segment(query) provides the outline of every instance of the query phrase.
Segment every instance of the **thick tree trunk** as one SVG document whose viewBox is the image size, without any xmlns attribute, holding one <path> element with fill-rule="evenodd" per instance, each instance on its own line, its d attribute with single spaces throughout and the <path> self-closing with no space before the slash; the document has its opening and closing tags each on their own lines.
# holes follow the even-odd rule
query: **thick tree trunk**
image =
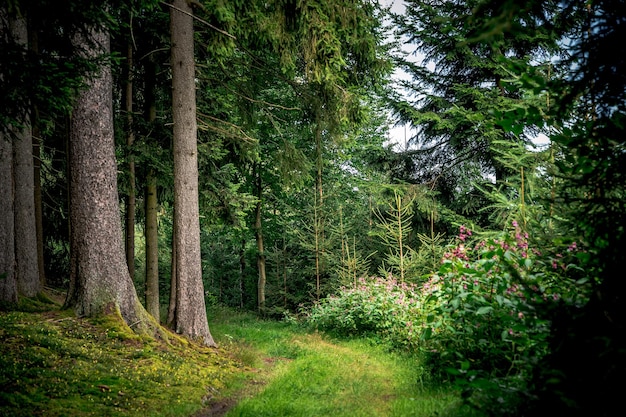
<svg viewBox="0 0 626 417">
<path fill-rule="evenodd" d="M 32 133 L 30 125 L 30 115 L 25 115 L 20 128 L 14 129 L 15 135 L 13 142 L 14 210 L 16 278 L 19 293 L 27 297 L 34 297 L 41 289 L 37 251 L 37 238 L 34 193 L 34 178 Z M 11 31 L 14 38 L 27 49 L 28 45 L 26 20 L 22 17 L 11 18 Z"/>
<path fill-rule="evenodd" d="M 17 284 L 15 272 L 14 227 L 13 188 L 12 163 L 13 155 L 11 141 L 0 132 L 0 196 L 4 196 L 0 201 L 0 244 L 0 304 L 7 305 L 14 305 L 18 302 Z"/>
<path fill-rule="evenodd" d="M 174 222 L 176 231 L 174 245 L 176 256 L 176 305 L 174 325 L 175 331 L 209 346 L 215 345 L 208 326 L 203 288 L 201 263 L 198 189 L 197 140 L 195 81 L 194 39 L 192 9 L 186 0 L 173 0 L 170 10 L 172 89 L 173 106 L 174 160 Z"/>
<path fill-rule="evenodd" d="M 122 238 L 123 234 L 119 213 L 118 191 L 116 174 L 117 170 L 114 145 L 112 103 L 112 80 L 110 67 L 104 66 L 98 76 L 86 80 L 87 88 L 79 94 L 71 119 L 69 151 L 70 173 L 70 268 L 70 285 L 66 306 L 73 307 L 79 316 L 92 316 L 119 311 L 124 320 L 133 328 L 142 330 L 152 326 L 150 318 L 139 301 L 126 265 Z M 73 40 L 76 48 L 88 57 L 94 57 L 100 54 L 108 54 L 110 50 L 108 33 L 93 30 L 91 34 L 93 45 L 78 34 Z"/>
</svg>

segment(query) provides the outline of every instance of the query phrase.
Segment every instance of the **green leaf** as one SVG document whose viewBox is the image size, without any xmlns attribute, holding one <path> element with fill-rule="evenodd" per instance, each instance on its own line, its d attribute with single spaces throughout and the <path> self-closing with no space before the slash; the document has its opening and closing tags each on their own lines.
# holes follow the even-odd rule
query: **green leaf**
<svg viewBox="0 0 626 417">
<path fill-rule="evenodd" d="M 432 329 L 431 327 L 427 327 L 422 333 L 421 338 L 423 340 L 429 340 L 432 336 Z"/>
<path fill-rule="evenodd" d="M 493 307 L 489 306 L 482 306 L 484 307 L 480 307 L 476 312 L 476 314 L 481 315 L 487 314 L 493 311 Z"/>
</svg>

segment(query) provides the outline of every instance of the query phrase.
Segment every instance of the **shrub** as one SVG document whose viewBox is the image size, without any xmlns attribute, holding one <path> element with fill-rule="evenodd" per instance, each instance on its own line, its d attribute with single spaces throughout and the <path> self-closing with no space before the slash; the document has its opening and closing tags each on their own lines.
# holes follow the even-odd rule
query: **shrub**
<svg viewBox="0 0 626 417">
<path fill-rule="evenodd" d="M 523 232 L 517 223 L 513 222 L 510 232 L 471 244 L 472 233 L 462 225 L 457 243 L 445 255 L 440 268 L 422 288 L 422 313 L 425 318 L 420 348 L 434 374 L 444 378 L 451 376 L 467 390 L 467 400 L 480 402 L 482 408 L 490 403 L 495 409 L 483 411 L 497 415 L 503 415 L 515 406 L 508 401 L 520 400 L 520 395 L 506 395 L 526 392 L 526 383 L 535 363 L 547 353 L 550 324 L 544 311 L 561 302 L 583 301 L 584 295 L 573 281 L 561 278 L 565 271 L 576 268 L 567 262 L 575 260 L 576 245 L 572 243 L 566 256 L 556 254 L 552 256 L 542 255 L 540 251 L 529 247 L 529 235 Z"/>
<path fill-rule="evenodd" d="M 355 335 L 371 335 L 390 342 L 396 347 L 409 348 L 414 348 L 419 335 L 419 327 L 416 323 L 421 305 L 419 298 L 419 293 L 415 285 L 402 283 L 390 276 L 386 279 L 382 278 L 361 278 L 355 287 L 342 287 L 337 295 L 330 296 L 322 300 L 307 311 L 305 320 L 310 324 L 322 329 L 344 336 Z"/>
</svg>

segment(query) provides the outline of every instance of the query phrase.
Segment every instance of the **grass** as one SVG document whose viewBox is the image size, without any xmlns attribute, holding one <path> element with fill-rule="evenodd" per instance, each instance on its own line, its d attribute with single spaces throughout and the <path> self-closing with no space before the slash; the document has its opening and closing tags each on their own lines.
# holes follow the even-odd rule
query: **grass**
<svg viewBox="0 0 626 417">
<path fill-rule="evenodd" d="M 287 323 L 262 320 L 255 316 L 224 309 L 214 309 L 209 312 L 211 331 L 220 348 L 210 349 L 179 342 L 167 343 L 137 336 L 116 316 L 107 316 L 96 319 L 77 319 L 70 311 L 61 311 L 47 300 L 33 300 L 23 312 L 0 312 L 0 415 L 4 417 L 35 416 L 66 417 L 99 416 L 183 417 L 227 416 L 449 416 L 458 402 L 456 394 L 449 389 L 422 384 L 422 371 L 416 358 L 388 351 L 365 340 L 340 340 Z"/>
<path fill-rule="evenodd" d="M 428 416 L 453 414 L 457 410 L 458 396 L 450 389 L 423 384 L 422 370 L 416 357 L 390 352 L 382 346 L 377 346 L 366 340 L 337 340 L 316 332 L 311 333 L 290 324 L 259 320 L 249 315 L 230 312 L 226 318 L 219 312 L 215 312 L 212 332 L 218 343 L 227 344 L 240 360 L 252 367 L 259 367 L 253 382 L 234 408 L 226 416 L 410 416 Z"/>
</svg>

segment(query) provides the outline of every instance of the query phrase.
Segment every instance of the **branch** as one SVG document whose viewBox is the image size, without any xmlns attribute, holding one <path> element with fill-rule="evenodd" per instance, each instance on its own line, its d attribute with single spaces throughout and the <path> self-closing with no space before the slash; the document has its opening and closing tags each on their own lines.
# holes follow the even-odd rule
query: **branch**
<svg viewBox="0 0 626 417">
<path fill-rule="evenodd" d="M 183 10 L 173 5 L 163 1 L 160 1 L 160 3 L 178 11 L 191 17 L 204 24 L 214 30 L 222 34 L 235 40 L 238 39 L 234 36 L 225 31 L 216 27 L 208 22 L 198 17 L 193 14 Z M 199 4 L 198 2 L 192 1 L 191 4 Z"/>
</svg>

